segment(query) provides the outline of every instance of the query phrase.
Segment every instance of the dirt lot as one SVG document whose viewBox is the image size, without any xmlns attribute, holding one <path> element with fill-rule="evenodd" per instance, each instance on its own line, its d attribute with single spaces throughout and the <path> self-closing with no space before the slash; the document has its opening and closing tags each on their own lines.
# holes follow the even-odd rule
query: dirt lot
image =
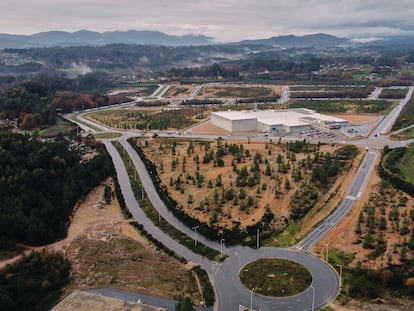
<svg viewBox="0 0 414 311">
<path fill-rule="evenodd" d="M 166 98 L 171 99 L 169 98 L 176 99 L 187 99 L 193 89 L 196 85 L 175 85 L 171 87 L 170 88 L 164 96 Z"/>
<path fill-rule="evenodd" d="M 346 114 L 335 114 L 331 116 L 344 119 L 348 121 L 350 125 L 355 125 L 359 124 L 372 123 L 378 121 L 379 117 L 378 115 L 360 114 L 348 114 L 344 113 Z"/>
<path fill-rule="evenodd" d="M 247 98 L 264 96 L 281 95 L 281 86 L 275 85 L 271 86 L 271 85 L 230 84 L 219 84 L 213 86 L 207 85 L 203 86 L 202 90 L 200 94 L 199 98 Z M 243 87 L 244 91 L 240 91 Z"/>
<path fill-rule="evenodd" d="M 183 297 L 187 294 L 191 295 L 196 302 L 200 300 L 197 288 L 191 272 L 187 267 L 158 250 L 144 238 L 130 225 L 128 220 L 124 220 L 117 201 L 113 200 L 109 205 L 103 204 L 103 186 L 96 188 L 77 208 L 68 233 L 68 238 L 58 244 L 65 252 L 72 264 L 72 279 L 68 289 L 68 293 L 75 289 L 83 289 L 99 287 L 116 287 L 158 296 L 177 299 Z"/>
</svg>

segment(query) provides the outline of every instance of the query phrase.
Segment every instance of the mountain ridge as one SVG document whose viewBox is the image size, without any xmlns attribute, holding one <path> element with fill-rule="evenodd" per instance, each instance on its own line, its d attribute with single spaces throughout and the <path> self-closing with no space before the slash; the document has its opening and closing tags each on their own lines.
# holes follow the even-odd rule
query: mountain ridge
<svg viewBox="0 0 414 311">
<path fill-rule="evenodd" d="M 248 45 L 277 46 L 283 48 L 304 48 L 308 47 L 321 48 L 340 46 L 347 46 L 364 43 L 359 43 L 349 38 L 339 37 L 324 33 L 319 33 L 297 36 L 292 34 L 286 35 L 274 36 L 270 38 L 246 40 L 224 43 L 215 42 L 214 38 L 203 35 L 191 34 L 179 36 L 175 35 L 170 35 L 160 31 L 138 30 L 97 32 L 86 30 L 81 30 L 73 32 L 55 30 L 36 33 L 31 35 L 0 34 L 0 49 L 9 48 L 26 48 L 82 46 L 101 46 L 111 44 L 127 44 L 150 45 L 175 46 L 192 46 L 225 44 L 232 45 Z M 387 37 L 365 43 L 367 44 L 394 44 L 398 41 L 403 42 L 414 42 L 414 37 Z"/>
<path fill-rule="evenodd" d="M 110 31 L 101 33 L 85 30 L 80 30 L 75 32 L 57 31 L 56 30 L 37 33 L 29 35 L 0 34 L 0 48 L 18 48 L 41 47 L 48 47 L 59 46 L 63 47 L 85 45 L 104 45 L 118 43 L 152 45 L 168 45 L 172 46 L 191 45 L 200 45 L 213 44 L 212 38 L 202 35 L 185 35 L 181 36 L 169 35 L 165 33 L 157 31 L 139 31 L 135 30 L 125 31 Z"/>
</svg>

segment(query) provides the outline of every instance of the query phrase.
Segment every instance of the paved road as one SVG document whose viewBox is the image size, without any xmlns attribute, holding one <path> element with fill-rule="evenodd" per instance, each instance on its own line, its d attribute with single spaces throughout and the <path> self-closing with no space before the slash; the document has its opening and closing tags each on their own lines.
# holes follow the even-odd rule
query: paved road
<svg viewBox="0 0 414 311">
<path fill-rule="evenodd" d="M 214 279 L 218 294 L 217 304 L 217 310 L 236 310 L 238 305 L 250 307 L 250 303 L 251 289 L 248 289 L 242 285 L 238 276 L 241 269 L 250 262 L 262 258 L 278 258 L 290 260 L 303 265 L 311 272 L 313 280 L 312 285 L 315 291 L 315 308 L 322 306 L 336 297 L 339 289 L 339 281 L 338 276 L 332 268 L 324 262 L 313 256 L 302 252 L 292 251 L 291 249 L 271 248 L 263 247 L 258 249 L 254 249 L 242 247 L 235 247 L 228 250 L 229 258 L 215 270 L 216 272 Z M 254 294 L 253 297 L 253 309 L 266 311 L 277 310 L 312 310 L 313 290 L 311 286 L 302 293 L 296 296 L 280 298 L 272 298 Z"/>
<path fill-rule="evenodd" d="M 407 93 L 405 98 L 391 111 L 379 125 L 376 130 L 374 134 L 379 134 L 384 135 L 388 134 L 391 129 L 392 125 L 393 125 L 400 114 L 401 110 L 410 99 L 413 94 L 414 90 L 414 87 L 410 87 L 408 92 Z"/>
<path fill-rule="evenodd" d="M 197 85 L 199 86 L 195 86 L 188 97 L 188 100 L 192 100 L 196 98 L 201 91 L 202 87 L 203 86 Z"/>
<path fill-rule="evenodd" d="M 312 310 L 313 296 L 315 308 L 322 306 L 336 297 L 339 290 L 339 281 L 338 276 L 332 268 L 324 262 L 308 253 L 315 244 L 348 214 L 357 199 L 361 196 L 372 173 L 378 156 L 377 148 L 371 147 L 369 143 L 376 138 L 374 134 L 365 141 L 370 148 L 360 166 L 345 198 L 334 212 L 305 238 L 291 249 L 271 248 L 261 248 L 256 250 L 239 246 L 224 249 L 225 253 L 229 256 L 220 266 L 190 251 L 167 236 L 148 219 L 140 208 L 134 197 L 124 165 L 117 151 L 109 141 L 104 141 L 106 147 L 113 160 L 126 204 L 137 221 L 143 225 L 145 229 L 158 240 L 184 257 L 204 267 L 214 285 L 217 300 L 214 310 L 224 311 L 237 310 L 239 305 L 250 306 L 250 297 L 252 297 L 254 309 L 267 310 Z M 238 275 L 239 271 L 248 263 L 258 258 L 286 258 L 304 265 L 311 272 L 313 279 L 312 286 L 302 293 L 294 297 L 278 298 L 263 297 L 255 294 L 251 296 L 251 292 L 241 284 Z M 130 155 L 143 183 L 148 196 L 161 215 L 177 228 L 194 238 L 193 231 L 174 217 L 167 209 L 158 196 L 143 164 L 132 148 L 125 140 L 137 133 L 125 133 L 123 137 L 118 139 Z M 377 131 L 384 132 L 389 129 L 413 92 L 414 88 L 411 87 L 405 99 L 379 124 Z M 210 241 L 199 235 L 198 240 L 215 249 L 219 249 L 219 241 Z M 92 123 L 80 115 L 77 117 L 86 122 Z"/>
<path fill-rule="evenodd" d="M 373 92 L 369 95 L 368 99 L 373 100 L 374 100 L 378 99 L 381 94 L 383 90 L 384 89 L 380 87 L 376 87 Z"/>
<path fill-rule="evenodd" d="M 290 91 L 289 86 L 282 86 L 281 95 L 279 101 L 278 99 L 278 104 L 284 104 L 288 102 L 290 98 Z"/>
</svg>

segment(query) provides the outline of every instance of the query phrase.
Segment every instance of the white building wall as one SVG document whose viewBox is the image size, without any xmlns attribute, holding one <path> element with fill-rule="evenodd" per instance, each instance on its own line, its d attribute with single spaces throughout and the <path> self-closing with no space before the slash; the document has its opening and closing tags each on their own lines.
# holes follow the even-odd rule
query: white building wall
<svg viewBox="0 0 414 311">
<path fill-rule="evenodd" d="M 212 113 L 211 116 L 211 123 L 214 125 L 230 132 L 232 132 L 233 124 L 232 125 L 232 120 L 229 119 Z"/>
<path fill-rule="evenodd" d="M 299 132 L 311 130 L 311 125 L 299 125 L 297 126 L 291 126 L 290 128 L 290 132 L 293 133 L 299 133 Z"/>
<path fill-rule="evenodd" d="M 233 120 L 232 125 L 232 132 L 236 132 L 253 131 L 257 131 L 257 119 L 255 118 L 251 119 L 237 120 Z"/>
</svg>

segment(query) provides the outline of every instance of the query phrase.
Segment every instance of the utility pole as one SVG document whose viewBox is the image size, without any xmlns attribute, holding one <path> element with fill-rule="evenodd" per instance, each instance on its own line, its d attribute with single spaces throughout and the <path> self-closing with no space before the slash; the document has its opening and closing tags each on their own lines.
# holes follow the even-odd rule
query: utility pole
<svg viewBox="0 0 414 311">
<path fill-rule="evenodd" d="M 313 285 L 309 286 L 312 288 L 312 311 L 314 311 L 315 303 L 315 287 L 314 289 Z"/>
<path fill-rule="evenodd" d="M 220 241 L 220 257 L 224 256 L 223 255 L 223 242 L 226 240 L 222 238 Z"/>
<path fill-rule="evenodd" d="M 337 265 L 340 269 L 339 275 L 340 281 L 341 283 L 342 281 L 342 276 L 343 266 L 339 264 L 336 264 L 336 267 Z"/>
<path fill-rule="evenodd" d="M 200 226 L 196 226 L 192 228 L 194 231 L 194 236 L 195 246 L 197 246 L 197 230 L 199 227 Z"/>
<path fill-rule="evenodd" d="M 259 229 L 257 229 L 257 246 L 256 244 L 258 250 L 259 246 L 260 248 L 259 234 Z"/>
<path fill-rule="evenodd" d="M 252 303 L 253 293 L 255 289 L 256 288 L 252 288 L 251 290 L 250 301 L 250 311 L 253 311 L 252 307 Z"/>
</svg>

